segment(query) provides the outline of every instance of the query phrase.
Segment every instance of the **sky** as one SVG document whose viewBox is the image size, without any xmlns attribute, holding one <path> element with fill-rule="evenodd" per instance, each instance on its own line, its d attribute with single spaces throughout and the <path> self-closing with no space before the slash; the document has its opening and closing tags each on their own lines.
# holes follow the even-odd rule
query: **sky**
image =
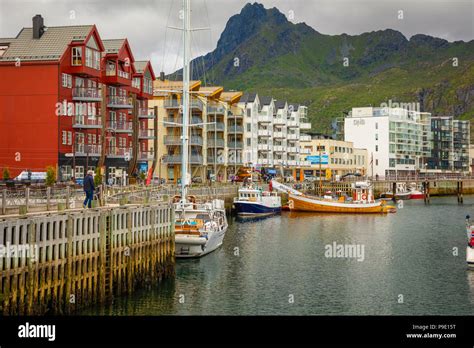
<svg viewBox="0 0 474 348">
<path fill-rule="evenodd" d="M 136 60 L 151 59 L 156 75 L 162 70 L 170 74 L 181 67 L 181 32 L 172 28 L 181 26 L 180 13 L 182 0 L 0 0 L 0 37 L 14 37 L 24 27 L 31 27 L 31 17 L 40 13 L 45 19 L 45 26 L 96 24 L 102 39 L 122 38 L 127 37 L 131 45 Z M 267 8 L 276 7 L 294 23 L 305 22 L 320 33 L 333 35 L 345 33 L 352 35 L 390 28 L 402 32 L 407 38 L 419 33 L 443 38 L 449 41 L 469 41 L 474 39 L 474 0 L 268 0 L 259 0 Z M 207 29 L 193 33 L 192 48 L 193 58 L 213 50 L 229 18 L 238 13 L 249 0 L 192 0 L 192 26 Z"/>
</svg>

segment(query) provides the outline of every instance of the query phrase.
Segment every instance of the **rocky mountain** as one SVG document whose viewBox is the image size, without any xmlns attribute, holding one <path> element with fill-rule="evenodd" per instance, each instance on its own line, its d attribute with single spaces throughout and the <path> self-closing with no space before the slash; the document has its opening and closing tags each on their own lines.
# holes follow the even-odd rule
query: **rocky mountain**
<svg viewBox="0 0 474 348">
<path fill-rule="evenodd" d="M 323 35 L 304 23 L 293 24 L 277 8 L 267 9 L 259 3 L 248 3 L 240 12 L 229 19 L 215 50 L 193 61 L 193 77 L 202 79 L 208 83 L 222 85 L 229 89 L 237 89 L 269 94 L 308 105 L 310 119 L 315 130 L 330 131 L 331 120 L 354 106 L 378 105 L 389 100 L 404 102 L 419 102 L 423 110 L 445 115 L 453 115 L 460 118 L 474 118 L 474 40 L 467 42 L 452 42 L 422 34 L 415 35 L 408 39 L 400 32 L 389 29 L 354 35 Z"/>
</svg>

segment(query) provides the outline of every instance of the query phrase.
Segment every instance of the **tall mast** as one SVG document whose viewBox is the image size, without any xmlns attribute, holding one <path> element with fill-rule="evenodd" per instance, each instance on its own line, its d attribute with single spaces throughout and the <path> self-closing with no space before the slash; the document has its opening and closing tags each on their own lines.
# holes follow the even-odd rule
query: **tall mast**
<svg viewBox="0 0 474 348">
<path fill-rule="evenodd" d="M 181 182 L 181 190 L 182 202 L 184 203 L 186 200 L 188 173 L 188 166 L 189 160 L 188 155 L 189 147 L 188 149 L 189 139 L 189 129 L 190 99 L 189 89 L 190 81 L 190 19 L 191 15 L 190 4 L 190 0 L 183 0 L 183 12 L 184 16 L 183 21 L 183 87 L 182 119 L 183 121 L 182 128 L 182 141 Z"/>
</svg>

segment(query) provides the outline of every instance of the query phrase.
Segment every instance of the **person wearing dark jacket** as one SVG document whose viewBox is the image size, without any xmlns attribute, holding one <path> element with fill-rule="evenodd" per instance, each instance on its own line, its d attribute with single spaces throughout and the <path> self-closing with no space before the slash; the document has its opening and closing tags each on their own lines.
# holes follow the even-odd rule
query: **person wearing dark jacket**
<svg viewBox="0 0 474 348">
<path fill-rule="evenodd" d="M 95 188 L 94 186 L 93 173 L 90 169 L 84 179 L 83 186 L 83 187 L 86 197 L 82 207 L 87 208 L 85 207 L 91 208 L 92 206 L 93 195 Z"/>
</svg>

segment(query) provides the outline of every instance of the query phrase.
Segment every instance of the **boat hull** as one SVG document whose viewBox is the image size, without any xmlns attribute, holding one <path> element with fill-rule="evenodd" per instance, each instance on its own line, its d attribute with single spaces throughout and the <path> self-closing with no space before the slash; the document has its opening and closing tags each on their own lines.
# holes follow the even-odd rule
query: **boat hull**
<svg viewBox="0 0 474 348">
<path fill-rule="evenodd" d="M 424 194 L 421 192 L 414 192 L 416 193 L 411 193 L 410 198 L 410 199 L 414 200 L 419 199 L 424 199 Z"/>
<path fill-rule="evenodd" d="M 277 214 L 281 212 L 281 206 L 277 207 L 269 207 L 259 203 L 249 202 L 234 202 L 234 206 L 236 211 L 239 216 L 265 216 Z"/>
<path fill-rule="evenodd" d="M 474 269 L 474 248 L 468 246 L 466 252 L 466 261 L 469 268 Z"/>
<path fill-rule="evenodd" d="M 395 212 L 395 207 L 384 204 L 380 201 L 372 203 L 344 203 L 321 200 L 306 196 L 289 195 L 289 202 L 290 210 L 297 211 L 331 213 L 350 213 L 365 214 L 384 213 Z"/>
<path fill-rule="evenodd" d="M 219 232 L 213 232 L 207 240 L 203 240 L 203 237 L 196 237 L 190 236 L 186 238 L 185 236 L 175 237 L 175 254 L 176 258 L 196 258 L 201 257 L 214 251 L 219 248 L 222 244 L 225 234 L 227 227 Z"/>
</svg>

